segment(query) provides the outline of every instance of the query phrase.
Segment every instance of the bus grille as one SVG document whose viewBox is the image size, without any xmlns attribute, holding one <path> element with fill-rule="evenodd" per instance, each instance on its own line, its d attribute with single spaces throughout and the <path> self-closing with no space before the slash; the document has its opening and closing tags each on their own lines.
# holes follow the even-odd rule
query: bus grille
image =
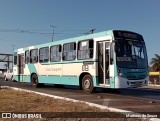
<svg viewBox="0 0 160 121">
<path fill-rule="evenodd" d="M 139 73 L 127 73 L 127 79 L 132 80 L 138 80 L 145 79 L 145 77 L 146 75 Z"/>
<path fill-rule="evenodd" d="M 130 82 L 131 86 L 136 87 L 141 87 L 142 86 L 142 82 L 141 81 L 138 81 L 134 82 Z"/>
</svg>

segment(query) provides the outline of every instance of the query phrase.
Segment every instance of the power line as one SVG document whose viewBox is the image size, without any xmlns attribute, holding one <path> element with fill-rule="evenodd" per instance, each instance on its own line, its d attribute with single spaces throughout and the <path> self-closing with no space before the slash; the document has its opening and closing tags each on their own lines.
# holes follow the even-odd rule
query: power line
<svg viewBox="0 0 160 121">
<path fill-rule="evenodd" d="M 52 41 L 53 43 L 54 31 L 55 26 L 50 25 L 50 28 L 51 26 L 53 30 L 52 31 Z"/>
<path fill-rule="evenodd" d="M 55 37 L 61 38 L 61 39 L 65 37 L 69 38 L 72 37 L 78 36 L 86 34 L 90 34 L 94 33 L 95 29 L 91 29 L 91 30 L 85 33 L 86 29 L 84 32 L 84 30 L 80 30 L 76 29 L 78 30 L 70 29 L 64 29 L 58 30 L 61 32 L 55 32 L 54 28 L 56 27 L 51 25 L 49 25 L 53 28 L 52 33 L 48 30 L 35 30 L 31 29 L 33 30 L 16 29 L 4 29 L 0 28 L 0 32 L 12 33 L 25 34 L 33 35 L 42 36 L 52 36 L 52 42 L 55 35 L 57 36 Z M 8 40 L 6 41 L 10 41 L 14 42 L 19 40 Z M 25 41 L 24 39 L 23 42 Z M 21 41 L 20 39 L 19 41 Z"/>
<path fill-rule="evenodd" d="M 40 33 L 37 29 L 36 31 L 25 30 L 21 29 L 23 30 L 16 29 L 18 30 L 14 29 L 0 29 L 0 32 L 7 32 L 20 33 L 25 33 L 30 34 L 41 35 L 48 36 L 52 35 L 52 36 L 57 34 L 62 35 L 72 35 L 83 34 L 83 32 L 79 33 L 78 32 L 76 33 L 71 32 L 73 33 L 68 33 L 64 32 L 66 33 L 55 33 L 53 28 L 53 32 L 51 33 L 46 32 L 42 32 L 42 29 Z M 74 30 L 67 30 L 69 31 L 67 32 L 71 31 L 70 32 Z M 65 31 L 67 31 L 66 29 Z"/>
</svg>

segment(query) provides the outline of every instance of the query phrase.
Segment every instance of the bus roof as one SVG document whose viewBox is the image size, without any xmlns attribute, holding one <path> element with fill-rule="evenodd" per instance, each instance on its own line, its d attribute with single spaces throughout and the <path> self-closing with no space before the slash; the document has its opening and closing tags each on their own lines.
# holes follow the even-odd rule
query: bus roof
<svg viewBox="0 0 160 121">
<path fill-rule="evenodd" d="M 13 50 L 16 52 L 21 49 L 23 48 L 23 50 L 27 50 L 30 48 L 28 47 L 35 46 L 33 47 L 37 48 L 53 45 L 58 45 L 59 44 L 72 42 L 82 40 L 92 39 L 97 37 L 106 36 L 108 35 L 113 36 L 113 30 L 109 30 L 107 31 L 99 32 L 91 34 L 85 35 L 80 36 L 66 39 L 58 40 L 55 41 L 42 44 L 31 45 L 31 46 L 26 47 L 22 48 L 24 47 L 17 49 Z"/>
<path fill-rule="evenodd" d="M 107 31 L 105 31 L 91 34 L 85 35 L 80 36 L 66 39 L 59 40 L 52 42 L 47 43 L 39 45 L 36 45 L 36 47 L 39 47 L 47 45 L 47 46 L 50 45 L 55 45 L 63 43 L 75 42 L 76 41 L 83 40 L 92 39 L 98 37 L 110 35 L 114 35 L 113 34 L 111 30 Z"/>
<path fill-rule="evenodd" d="M 85 35 L 80 36 L 66 39 L 59 40 L 53 41 L 55 42 L 50 42 L 42 44 L 33 45 L 26 47 L 18 49 L 14 49 L 16 50 L 13 52 L 17 52 L 19 50 L 27 50 L 31 47 L 37 48 L 44 47 L 52 45 L 56 45 L 64 43 L 75 42 L 76 41 L 83 40 L 92 39 L 97 37 L 108 36 L 113 36 L 113 32 L 116 31 L 122 31 L 124 30 L 107 30 L 109 31 L 104 31 L 91 34 Z M 129 31 L 124 31 L 126 32 L 131 32 Z M 135 34 L 137 34 L 136 32 Z"/>
</svg>

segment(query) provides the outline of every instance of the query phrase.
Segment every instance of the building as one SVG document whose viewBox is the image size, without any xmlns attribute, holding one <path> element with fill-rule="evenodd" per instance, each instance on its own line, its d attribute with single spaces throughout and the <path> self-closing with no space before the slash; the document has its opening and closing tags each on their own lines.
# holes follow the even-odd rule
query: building
<svg viewBox="0 0 160 121">
<path fill-rule="evenodd" d="M 149 83 L 151 84 L 160 85 L 160 71 L 156 72 L 149 72 Z"/>
</svg>

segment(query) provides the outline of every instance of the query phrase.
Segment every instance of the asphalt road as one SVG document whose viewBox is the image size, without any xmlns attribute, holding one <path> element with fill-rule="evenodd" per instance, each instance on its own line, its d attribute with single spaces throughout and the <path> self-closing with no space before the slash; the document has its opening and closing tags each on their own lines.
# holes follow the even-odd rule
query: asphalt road
<svg viewBox="0 0 160 121">
<path fill-rule="evenodd" d="M 75 99 L 85 101 L 103 105 L 110 107 L 126 110 L 136 112 L 160 112 L 160 89 L 148 89 L 144 88 L 126 89 L 122 89 L 117 91 L 110 89 L 105 89 L 97 88 L 95 93 L 87 94 L 85 93 L 77 87 L 71 86 L 60 87 L 56 87 L 53 85 L 45 85 L 44 87 L 40 88 L 35 88 L 30 85 L 32 84 L 26 83 L 14 82 L 8 81 L 4 81 L 4 79 L 0 79 L 0 86 L 9 86 L 21 88 L 49 94 L 59 96 Z"/>
</svg>

